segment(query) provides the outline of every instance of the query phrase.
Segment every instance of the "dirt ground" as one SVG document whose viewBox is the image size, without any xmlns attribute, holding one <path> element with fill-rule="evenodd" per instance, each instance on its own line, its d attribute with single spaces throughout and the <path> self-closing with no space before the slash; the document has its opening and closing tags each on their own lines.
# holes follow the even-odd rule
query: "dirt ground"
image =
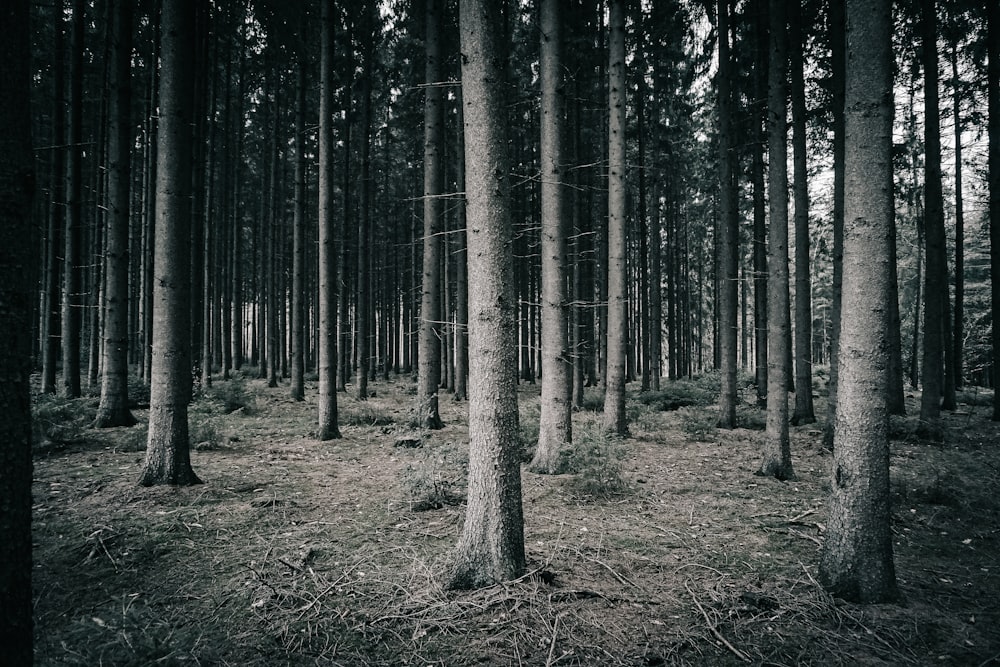
<svg viewBox="0 0 1000 667">
<path fill-rule="evenodd" d="M 573 418 L 580 450 L 565 475 L 522 474 L 528 573 L 517 581 L 469 593 L 443 590 L 444 563 L 460 532 L 467 441 L 466 404 L 442 396 L 443 431 L 418 433 L 408 426 L 415 384 L 406 376 L 373 383 L 377 395 L 366 402 L 340 395 L 343 440 L 320 442 L 309 437 L 316 416 L 316 383 L 307 383 L 307 402 L 290 401 L 287 386 L 271 389 L 255 378 L 218 382 L 191 406 L 193 465 L 204 484 L 185 488 L 137 487 L 143 457 L 146 411 L 136 408 L 136 427 L 97 431 L 86 427 L 97 399 L 62 401 L 36 396 L 37 429 L 34 486 L 36 664 L 41 665 L 731 665 L 1000 665 L 1000 425 L 989 422 L 988 394 L 966 394 L 958 412 L 947 415 L 945 445 L 918 441 L 914 417 L 894 419 L 892 469 L 895 559 L 902 600 L 896 604 L 858 606 L 830 598 L 815 581 L 817 557 L 824 530 L 830 454 L 822 449 L 819 423 L 792 428 L 795 482 L 753 476 L 760 460 L 763 414 L 746 401 L 739 411 L 744 428 L 726 432 L 711 428 L 714 408 L 684 394 L 685 400 L 630 393 L 631 438 L 616 443 L 599 436 L 597 411 L 581 410 Z M 521 389 L 522 431 L 528 441 L 538 425 L 538 388 L 529 384 Z M 419 447 L 398 446 L 407 433 L 419 436 Z"/>
</svg>

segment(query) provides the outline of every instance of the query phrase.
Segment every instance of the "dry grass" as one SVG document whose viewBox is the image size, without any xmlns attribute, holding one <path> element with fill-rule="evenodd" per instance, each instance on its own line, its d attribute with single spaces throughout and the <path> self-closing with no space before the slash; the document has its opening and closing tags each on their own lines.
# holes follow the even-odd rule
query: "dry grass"
<svg viewBox="0 0 1000 667">
<path fill-rule="evenodd" d="M 395 448 L 394 439 L 408 427 L 411 382 L 376 382 L 377 396 L 363 404 L 342 395 L 344 440 L 322 443 L 312 439 L 315 398 L 299 403 L 255 380 L 244 380 L 237 392 L 253 409 L 227 412 L 224 390 L 193 407 L 192 416 L 213 441 L 193 453 L 194 468 L 206 484 L 186 489 L 137 487 L 143 454 L 136 445 L 145 426 L 100 431 L 74 426 L 74 437 L 39 448 L 35 463 L 36 656 L 39 665 L 648 665 L 762 664 L 777 665 L 985 665 L 1000 659 L 1000 458 L 998 426 L 987 421 L 988 408 L 969 406 L 947 417 L 948 441 L 944 447 L 916 441 L 911 422 L 897 423 L 892 470 L 897 567 L 903 602 L 862 608 L 832 599 L 814 581 L 817 551 L 823 535 L 829 455 L 821 449 L 818 425 L 793 428 L 793 457 L 799 480 L 788 484 L 755 476 L 762 433 L 750 429 L 689 435 L 692 407 L 668 413 L 632 400 L 632 435 L 614 464 L 627 492 L 589 493 L 576 475 L 523 475 L 529 573 L 517 581 L 469 593 L 442 589 L 442 565 L 459 534 L 462 506 L 445 503 L 433 511 L 415 511 L 416 475 L 462 480 L 466 405 L 441 398 L 445 430 L 425 434 L 422 449 Z M 537 387 L 525 387 L 521 398 L 527 415 L 536 415 Z M 598 416 L 584 411 L 574 418 L 581 435 Z M 47 404 L 50 423 L 60 410 Z"/>
</svg>

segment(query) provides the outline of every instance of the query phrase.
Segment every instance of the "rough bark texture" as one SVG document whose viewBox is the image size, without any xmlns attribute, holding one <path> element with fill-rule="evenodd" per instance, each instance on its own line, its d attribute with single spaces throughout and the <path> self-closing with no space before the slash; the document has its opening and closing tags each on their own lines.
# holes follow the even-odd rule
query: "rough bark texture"
<svg viewBox="0 0 1000 667">
<path fill-rule="evenodd" d="M 924 206 L 925 211 L 926 267 L 924 275 L 924 339 L 921 380 L 922 386 L 920 421 L 920 432 L 924 436 L 937 441 L 942 438 L 940 419 L 944 374 L 944 337 L 947 290 L 940 289 L 947 281 L 946 244 L 942 188 L 938 74 L 936 2 L 932 0 L 922 0 L 920 25 L 922 48 L 922 64 L 924 69 L 925 139 Z"/>
<path fill-rule="evenodd" d="M 333 0 L 322 0 L 321 5 L 320 104 L 319 135 L 319 166 L 318 211 L 319 221 L 318 244 L 319 301 L 318 364 L 319 369 L 318 440 L 339 439 L 337 395 L 337 298 L 336 287 L 337 269 L 333 212 L 334 202 L 333 169 L 335 148 L 332 127 L 334 80 L 333 64 L 334 52 L 334 13 Z"/>
<path fill-rule="evenodd" d="M 609 115 L 608 225 L 607 362 L 603 425 L 605 432 L 624 436 L 628 434 L 625 405 L 627 317 L 626 255 L 625 126 L 625 17 L 624 0 L 612 0 L 610 8 L 609 66 L 608 75 Z"/>
<path fill-rule="evenodd" d="M 541 56 L 540 61 L 541 95 L 540 151 L 541 173 L 541 333 L 542 377 L 538 442 L 530 467 L 534 472 L 551 473 L 558 472 L 560 452 L 571 440 L 571 357 L 568 345 L 566 284 L 567 262 L 566 223 L 566 195 L 564 181 L 564 98 L 561 58 L 561 0 L 542 0 L 540 11 Z"/>
<path fill-rule="evenodd" d="M 424 158 L 423 265 L 418 364 L 418 378 L 416 415 L 418 423 L 425 428 L 437 429 L 443 427 L 438 408 L 438 393 L 441 375 L 441 340 L 444 334 L 441 325 L 441 240 L 439 235 L 442 226 L 443 142 L 443 94 L 439 85 L 441 77 L 441 56 L 440 31 L 442 7 L 440 0 L 426 0 L 425 53 Z"/>
<path fill-rule="evenodd" d="M 1000 7 L 996 2 L 987 3 L 988 93 L 988 119 L 989 209 L 992 318 L 993 323 L 1000 322 Z M 991 418 L 995 421 L 1000 421 L 1000 391 L 995 391 L 1000 385 L 1000 326 L 993 325 L 992 332 L 992 373 L 994 390 L 993 413 Z"/>
<path fill-rule="evenodd" d="M 723 428 L 734 428 L 736 424 L 737 371 L 738 256 L 738 205 L 733 163 L 736 158 L 732 149 L 732 101 L 731 86 L 732 68 L 729 45 L 729 0 L 718 0 L 718 39 L 719 61 L 718 84 L 720 211 L 719 215 L 718 317 L 719 366 L 721 374 L 718 427 Z"/>
<path fill-rule="evenodd" d="M 131 102 L 132 1 L 116 0 L 112 4 L 111 44 L 112 48 L 111 83 L 112 108 L 109 115 L 109 156 L 106 264 L 107 269 L 104 302 L 103 372 L 100 401 L 94 427 L 130 426 L 136 422 L 128 407 L 128 371 L 127 326 L 129 219 L 130 200 L 132 128 L 130 120 Z"/>
<path fill-rule="evenodd" d="M 525 563 L 519 451 L 516 363 L 515 299 L 513 284 L 512 234 L 507 176 L 509 169 L 503 120 L 501 49 L 497 43 L 500 30 L 498 7 L 490 0 L 464 0 L 460 5 L 463 95 L 466 142 L 465 156 L 469 268 L 469 430 L 470 444 L 468 501 L 463 530 L 451 563 L 450 586 L 460 588 L 473 588 L 491 585 L 523 575 Z"/>
<path fill-rule="evenodd" d="M 754 23 L 755 60 L 754 75 L 754 89 L 756 100 L 753 123 L 755 132 L 752 165 L 753 195 L 753 249 L 752 254 L 754 294 L 754 333 L 755 371 L 758 405 L 766 407 L 767 397 L 767 270 L 767 205 L 765 185 L 765 168 L 764 153 L 767 141 L 767 89 L 769 46 L 768 13 L 768 0 L 755 0 L 754 9 L 757 17 Z"/>
<path fill-rule="evenodd" d="M 41 390 L 43 394 L 56 394 L 57 365 L 61 348 L 61 256 L 65 218 L 65 173 L 66 151 L 64 147 L 66 143 L 65 111 L 65 75 L 64 20 L 62 15 L 54 15 L 53 20 L 54 27 L 53 48 L 53 82 L 51 184 L 51 202 L 46 239 L 45 301 L 46 307 L 44 332 L 45 336 L 42 349 L 42 383 Z"/>
<path fill-rule="evenodd" d="M 466 224 L 466 214 L 464 196 L 457 204 L 456 217 L 456 275 L 455 350 L 455 374 L 454 401 L 466 400 L 468 393 L 468 344 L 467 340 L 468 324 L 468 290 Z M 459 157 L 456 166 L 456 182 L 458 191 L 465 192 L 464 145 L 464 115 L 461 89 L 457 94 L 456 117 L 457 132 L 456 143 L 456 152 Z"/>
<path fill-rule="evenodd" d="M 796 390 L 792 423 L 797 425 L 816 422 L 812 391 L 812 312 L 810 266 L 809 199 L 807 175 L 806 104 L 805 98 L 802 11 L 800 0 L 790 2 L 789 35 L 789 47 L 793 128 L 794 198 L 795 257 L 795 307 L 794 366 Z"/>
<path fill-rule="evenodd" d="M 0 166 L 0 409 L 3 415 L 0 425 L 0 535 L 0 644 L 3 648 L 3 663 L 13 665 L 32 665 L 32 585 L 31 482 L 32 478 L 30 393 L 32 286 L 25 278 L 34 259 L 31 217 L 31 203 L 35 186 L 31 134 L 30 98 L 29 7 L 27 0 L 16 0 L 3 3 L 0 14 L 4 35 L 0 43 Z"/>
<path fill-rule="evenodd" d="M 764 457 L 759 474 L 786 480 L 794 478 L 790 452 L 788 417 L 788 384 L 790 368 L 785 348 L 790 332 L 788 251 L 787 113 L 786 95 L 787 55 L 787 32 L 783 0 L 771 0 L 769 9 L 770 27 L 769 91 L 768 100 L 768 180 L 770 189 L 769 204 L 768 267 L 768 380 L 765 445 Z"/>
<path fill-rule="evenodd" d="M 162 32 L 155 227 L 152 352 L 150 409 L 146 459 L 140 483 L 147 486 L 157 484 L 188 485 L 200 482 L 191 467 L 188 434 L 188 406 L 191 396 L 191 340 L 189 327 L 191 179 L 190 170 L 192 142 L 194 62 L 193 45 L 195 15 L 193 4 L 180 0 L 164 0 L 161 14 Z"/>
<path fill-rule="evenodd" d="M 891 12 L 889 0 L 848 0 L 847 5 L 846 159 L 845 170 L 846 187 L 843 309 L 852 316 L 843 322 L 840 341 L 839 391 L 828 525 L 820 557 L 819 580 L 835 595 L 863 603 L 886 602 L 896 597 L 890 521 L 888 419 L 886 403 L 888 350 L 889 236 L 894 233 L 892 222 L 893 194 L 891 152 L 892 109 Z"/>
<path fill-rule="evenodd" d="M 964 218 L 962 152 L 962 134 L 963 126 L 961 108 L 962 103 L 961 82 L 959 75 L 957 45 L 953 42 L 951 46 L 951 65 L 953 93 L 953 110 L 955 157 L 955 287 L 954 322 L 952 334 L 952 363 L 954 371 L 954 384 L 956 389 L 961 389 L 964 381 L 964 307 L 965 285 L 964 274 L 965 268 L 964 247 L 965 227 Z"/>
</svg>

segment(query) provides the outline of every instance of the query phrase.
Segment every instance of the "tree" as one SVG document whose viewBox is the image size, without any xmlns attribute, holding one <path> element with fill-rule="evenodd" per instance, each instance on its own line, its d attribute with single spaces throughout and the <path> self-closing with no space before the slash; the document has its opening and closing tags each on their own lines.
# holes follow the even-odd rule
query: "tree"
<svg viewBox="0 0 1000 667">
<path fill-rule="evenodd" d="M 607 365 L 604 407 L 604 430 L 609 433 L 625 436 L 628 432 L 625 407 L 626 357 L 626 303 L 627 299 L 626 266 L 625 114 L 625 17 L 624 0 L 612 0 L 610 7 L 609 65 L 608 76 L 609 116 L 608 219 Z"/>
<path fill-rule="evenodd" d="M 540 11 L 541 56 L 540 63 L 541 93 L 540 153 L 541 167 L 541 290 L 542 294 L 541 323 L 542 384 L 541 391 L 538 443 L 530 468 L 536 472 L 553 473 L 558 471 L 560 450 L 572 440 L 571 419 L 571 367 L 568 345 L 566 283 L 567 264 L 566 231 L 566 195 L 564 181 L 564 98 L 561 57 L 561 0 L 541 0 Z"/>
<path fill-rule="evenodd" d="M 112 108 L 109 114 L 109 152 L 106 266 L 106 284 L 104 294 L 103 372 L 100 403 L 94 426 L 99 427 L 132 426 L 135 420 L 128 408 L 128 354 L 127 343 L 128 251 L 131 166 L 131 148 L 134 142 L 131 121 L 131 72 L 133 3 L 125 0 L 115 0 L 111 5 L 111 82 Z"/>
<path fill-rule="evenodd" d="M 995 3 L 987 3 L 988 99 L 988 116 L 989 210 L 992 322 L 992 375 L 994 390 L 994 395 L 992 419 L 1000 422 L 1000 391 L 995 391 L 1000 385 L 1000 326 L 996 326 L 1000 319 L 1000 7 Z"/>
<path fill-rule="evenodd" d="M 519 455 L 514 284 L 507 151 L 503 124 L 502 69 L 498 5 L 490 0 L 461 0 L 460 22 L 465 139 L 469 300 L 469 431 L 470 445 L 468 501 L 463 531 L 452 559 L 449 585 L 456 588 L 483 587 L 522 576 L 525 560 Z"/>
<path fill-rule="evenodd" d="M 438 429 L 444 426 L 438 411 L 438 394 L 441 372 L 441 340 L 443 332 L 440 326 L 441 316 L 441 244 L 443 176 L 443 100 L 441 85 L 441 55 L 440 30 L 443 8 L 439 0 L 426 0 L 425 45 L 424 162 L 422 292 L 419 339 L 417 404 L 417 421 L 424 428 Z"/>
<path fill-rule="evenodd" d="M 802 0 L 795 0 L 789 4 L 791 13 L 789 17 L 789 54 L 793 127 L 795 261 L 795 364 L 795 406 L 792 424 L 805 424 L 815 422 L 812 389 L 812 287 L 810 273 L 809 197 L 807 178 L 806 105 L 804 75 L 804 33 L 802 23 Z"/>
<path fill-rule="evenodd" d="M 82 163 L 83 158 L 82 133 L 83 100 L 82 85 L 83 78 L 84 22 L 85 3 L 81 0 L 74 0 L 70 52 L 71 50 L 69 116 L 69 146 L 67 164 L 67 211 L 64 235 L 64 273 L 62 303 L 62 357 L 63 361 L 62 392 L 65 397 L 79 397 L 81 393 L 80 372 L 80 346 L 83 304 L 82 235 L 83 184 Z"/>
<path fill-rule="evenodd" d="M 764 154 L 767 142 L 767 94 L 769 43 L 768 16 L 768 0 L 754 0 L 755 19 L 754 24 L 754 71 L 753 76 L 755 104 L 753 111 L 754 140 L 752 162 L 753 198 L 753 241 L 752 258 L 754 290 L 754 332 L 755 372 L 758 405 L 766 406 L 768 379 L 767 368 L 768 355 L 767 338 L 767 281 L 768 277 L 767 260 L 767 206 L 765 186 L 765 167 Z"/>
<path fill-rule="evenodd" d="M 890 526 L 889 467 L 887 396 L 889 267 L 889 236 L 893 234 L 892 135 L 891 3 L 887 0 L 848 0 L 846 8 L 847 59 L 845 121 L 845 225 L 843 269 L 843 310 L 852 315 L 841 323 L 839 383 L 828 526 L 820 557 L 819 577 L 824 586 L 836 595 L 863 603 L 888 601 L 897 597 Z"/>
<path fill-rule="evenodd" d="M 162 24 L 157 167 L 153 302 L 153 342 L 149 423 L 146 458 L 140 481 L 145 486 L 160 484 L 187 485 L 201 483 L 191 467 L 188 434 L 188 406 L 191 396 L 190 278 L 191 164 L 193 111 L 195 11 L 194 4 L 183 0 L 163 0 L 161 15 Z"/>
<path fill-rule="evenodd" d="M 291 321 L 291 374 L 290 393 L 293 400 L 300 401 L 304 400 L 305 306 L 305 234 L 306 186 L 305 182 L 306 160 L 305 154 L 306 74 L 306 50 L 303 44 L 297 55 L 296 103 L 295 118 L 295 196 L 293 226 L 292 277 L 291 299 L 292 303 Z"/>
<path fill-rule="evenodd" d="M 788 418 L 789 358 L 785 351 L 790 329 L 789 298 L 788 245 L 787 118 L 787 33 L 784 0 L 771 0 L 769 8 L 770 40 L 768 111 L 768 175 L 769 189 L 768 282 L 768 376 L 765 455 L 759 474 L 787 480 L 796 478 L 791 464 Z"/>
<path fill-rule="evenodd" d="M 319 248 L 318 266 L 319 300 L 318 365 L 319 369 L 318 440 L 340 439 L 336 390 L 337 386 L 337 305 L 336 281 L 337 277 L 335 234 L 333 214 L 334 198 L 333 170 L 335 145 L 332 131 L 334 79 L 333 63 L 334 51 L 334 0 L 321 0 L 320 28 L 321 32 L 320 75 L 319 162 L 318 210 L 319 224 L 318 242 Z"/>
<path fill-rule="evenodd" d="M 947 309 L 948 292 L 939 286 L 947 284 L 946 239 L 944 225 L 940 143 L 936 0 L 921 0 L 921 16 L 920 20 L 922 60 L 924 70 L 925 138 L 924 224 L 926 243 L 926 269 L 924 275 L 924 335 L 920 421 L 920 432 L 933 440 L 941 440 L 940 410 L 944 389 L 945 321 Z"/>
<path fill-rule="evenodd" d="M 30 403 L 32 287 L 24 275 L 34 260 L 31 212 L 35 184 L 31 135 L 30 94 L 30 47 L 29 4 L 27 0 L 4 2 L 0 14 L 4 35 L 0 43 L 0 59 L 4 64 L 0 74 L 0 407 L 4 415 L 0 422 L 0 524 L 3 537 L 0 548 L 0 643 L 3 647 L 4 662 L 13 665 L 32 665 L 32 534 L 31 530 L 32 436 Z"/>
<path fill-rule="evenodd" d="M 719 355 L 721 379 L 718 426 L 722 428 L 735 428 L 736 422 L 737 366 L 738 258 L 738 207 L 732 131 L 732 83 L 733 75 L 729 44 L 729 0 L 717 0 L 718 22 L 717 31 L 719 66 L 717 77 L 719 139 L 719 171 L 720 193 L 718 240 L 719 263 L 717 280 L 718 302 L 717 306 Z"/>
</svg>

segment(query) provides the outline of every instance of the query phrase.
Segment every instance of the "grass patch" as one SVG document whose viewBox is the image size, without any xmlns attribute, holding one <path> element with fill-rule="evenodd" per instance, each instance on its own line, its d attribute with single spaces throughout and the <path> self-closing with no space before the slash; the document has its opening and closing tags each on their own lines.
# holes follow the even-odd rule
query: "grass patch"
<svg viewBox="0 0 1000 667">
<path fill-rule="evenodd" d="M 621 437 L 605 433 L 599 424 L 594 423 L 575 430 L 573 445 L 561 452 L 561 471 L 574 474 L 571 484 L 578 493 L 597 498 L 607 498 L 619 495 L 631 490 L 623 475 L 623 460 L 628 452 Z"/>
<path fill-rule="evenodd" d="M 410 506 L 413 511 L 428 511 L 461 504 L 465 502 L 465 493 L 468 483 L 468 453 L 466 449 L 453 443 L 430 442 L 423 447 L 413 450 L 416 454 L 417 459 L 403 470 L 402 481 L 404 493 Z"/>
</svg>

